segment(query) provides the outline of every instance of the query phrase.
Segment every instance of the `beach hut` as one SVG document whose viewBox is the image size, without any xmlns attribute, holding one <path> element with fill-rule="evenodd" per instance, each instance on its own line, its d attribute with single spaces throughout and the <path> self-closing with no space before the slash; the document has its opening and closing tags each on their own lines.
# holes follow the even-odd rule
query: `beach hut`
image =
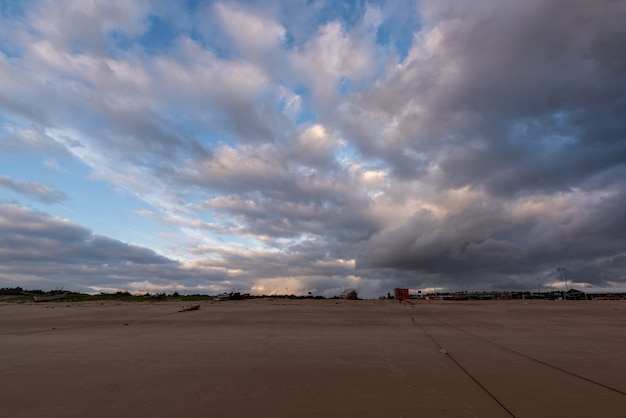
<svg viewBox="0 0 626 418">
<path fill-rule="evenodd" d="M 401 302 L 406 299 L 409 299 L 409 289 L 407 288 L 395 288 L 395 298 L 399 301 Z"/>
</svg>

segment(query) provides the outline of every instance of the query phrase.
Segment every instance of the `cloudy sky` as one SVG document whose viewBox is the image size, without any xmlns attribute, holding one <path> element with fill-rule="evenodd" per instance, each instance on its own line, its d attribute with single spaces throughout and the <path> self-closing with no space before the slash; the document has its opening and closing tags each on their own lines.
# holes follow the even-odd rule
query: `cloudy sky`
<svg viewBox="0 0 626 418">
<path fill-rule="evenodd" d="M 179 292 L 212 294 L 233 289 L 255 293 L 334 294 L 355 287 L 363 297 L 377 297 L 399 285 L 418 290 L 466 290 L 564 288 L 556 267 L 564 265 L 567 281 L 598 287 L 626 286 L 626 51 L 626 3 L 622 0 L 458 0 L 386 1 L 274 0 L 237 2 L 109 0 L 33 0 L 0 2 L 0 286 L 84 291 Z"/>
</svg>

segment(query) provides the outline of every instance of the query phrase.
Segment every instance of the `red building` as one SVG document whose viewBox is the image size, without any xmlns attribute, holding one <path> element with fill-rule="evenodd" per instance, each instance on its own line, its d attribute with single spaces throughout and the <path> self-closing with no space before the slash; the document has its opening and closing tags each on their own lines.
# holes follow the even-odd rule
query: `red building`
<svg viewBox="0 0 626 418">
<path fill-rule="evenodd" d="M 407 288 L 395 288 L 395 298 L 400 302 L 406 299 L 409 299 L 409 289 Z"/>
</svg>

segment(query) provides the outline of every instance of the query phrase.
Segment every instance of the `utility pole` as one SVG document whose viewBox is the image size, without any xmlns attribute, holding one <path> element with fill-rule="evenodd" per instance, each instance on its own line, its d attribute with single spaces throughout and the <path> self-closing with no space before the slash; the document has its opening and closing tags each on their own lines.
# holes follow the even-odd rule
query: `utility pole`
<svg viewBox="0 0 626 418">
<path fill-rule="evenodd" d="M 565 268 L 564 266 L 559 266 L 558 265 L 557 270 L 560 274 L 562 279 L 565 286 L 566 292 L 569 291 L 569 290 L 566 279 L 565 278 L 564 272 Z"/>
</svg>

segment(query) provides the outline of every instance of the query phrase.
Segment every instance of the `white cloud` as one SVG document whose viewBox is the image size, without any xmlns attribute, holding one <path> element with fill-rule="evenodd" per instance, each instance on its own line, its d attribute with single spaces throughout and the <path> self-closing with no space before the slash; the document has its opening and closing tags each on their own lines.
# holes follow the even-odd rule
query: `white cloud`
<svg viewBox="0 0 626 418">
<path fill-rule="evenodd" d="M 320 28 L 316 36 L 307 42 L 302 49 L 294 52 L 292 58 L 297 71 L 302 74 L 306 83 L 312 85 L 312 92 L 317 101 L 321 111 L 336 101 L 338 97 L 338 90 L 341 83 L 349 82 L 358 84 L 373 73 L 375 55 L 373 50 L 374 45 L 368 38 L 362 39 L 357 38 L 346 32 L 339 22 L 330 22 Z"/>
<path fill-rule="evenodd" d="M 31 196 L 45 203 L 57 203 L 69 200 L 69 197 L 63 192 L 52 188 L 44 184 L 37 182 L 21 180 L 14 180 L 7 176 L 0 175 L 0 187 L 4 187 L 22 195 Z"/>
<path fill-rule="evenodd" d="M 26 15 L 29 25 L 37 32 L 38 36 L 51 40 L 56 48 L 68 51 L 75 49 L 86 52 L 95 51 L 101 53 L 105 52 L 111 36 L 116 30 L 128 36 L 135 37 L 144 32 L 146 28 L 144 20 L 148 9 L 148 2 L 127 0 L 112 2 L 97 0 L 82 1 L 78 0 L 69 0 L 62 2 L 54 0 L 42 0 L 31 5 Z"/>
<path fill-rule="evenodd" d="M 233 40 L 238 50 L 246 57 L 257 59 L 267 54 L 275 54 L 285 41 L 286 31 L 284 27 L 267 16 L 262 16 L 251 12 L 241 7 L 234 4 L 216 3 L 214 7 L 218 16 L 220 24 L 223 25 L 226 32 Z"/>
</svg>

